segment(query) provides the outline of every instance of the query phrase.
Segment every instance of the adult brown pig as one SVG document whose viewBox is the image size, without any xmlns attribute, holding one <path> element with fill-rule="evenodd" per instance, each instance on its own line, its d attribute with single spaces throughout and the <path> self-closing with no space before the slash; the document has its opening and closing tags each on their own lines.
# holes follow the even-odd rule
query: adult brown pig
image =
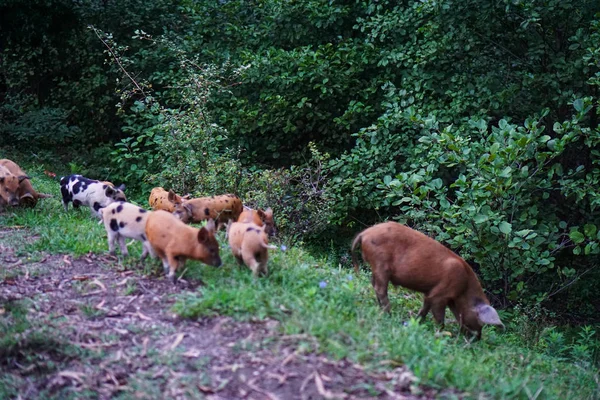
<svg viewBox="0 0 600 400">
<path fill-rule="evenodd" d="M 173 214 L 185 223 L 194 222 L 200 222 L 204 220 L 212 219 L 218 221 L 219 227 L 224 226 L 230 219 L 234 222 L 238 220 L 243 208 L 242 202 L 238 196 L 230 194 L 216 196 L 199 198 L 188 200 L 176 206 Z"/>
<path fill-rule="evenodd" d="M 486 324 L 504 327 L 496 311 L 490 304 L 475 274 L 466 261 L 438 242 L 417 231 L 395 222 L 386 222 L 368 228 L 357 235 L 352 244 L 354 270 L 358 273 L 358 262 L 354 251 L 357 246 L 361 247 L 363 258 L 372 268 L 372 282 L 380 306 L 388 313 L 390 308 L 387 291 L 389 283 L 424 293 L 424 303 L 418 314 L 423 320 L 430 309 L 436 322 L 443 325 L 446 306 L 452 311 L 463 331 L 467 330 L 476 332 L 477 340 L 481 338 L 482 327 Z"/>
<path fill-rule="evenodd" d="M 30 179 L 24 171 L 14 162 L 8 159 L 0 159 L 0 166 L 4 167 L 19 179 L 19 186 L 17 192 L 17 196 L 19 200 L 18 205 L 30 207 L 35 207 L 35 206 L 40 198 L 45 198 L 52 197 L 51 195 L 39 193 L 35 191 L 30 181 Z"/>
</svg>

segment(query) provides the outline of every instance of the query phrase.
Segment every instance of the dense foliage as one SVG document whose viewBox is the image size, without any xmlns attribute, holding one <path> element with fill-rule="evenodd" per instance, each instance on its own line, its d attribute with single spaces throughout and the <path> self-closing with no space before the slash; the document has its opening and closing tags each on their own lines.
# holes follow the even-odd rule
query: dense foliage
<svg viewBox="0 0 600 400">
<path fill-rule="evenodd" d="M 1 145 L 16 147 L 52 164 L 57 173 L 70 170 L 126 182 L 140 200 L 156 185 L 201 195 L 229 191 L 239 193 L 248 204 L 274 207 L 282 231 L 290 237 L 345 252 L 350 237 L 363 227 L 385 219 L 397 219 L 428 233 L 464 256 L 476 269 L 497 304 L 542 305 L 564 317 L 580 321 L 596 319 L 600 304 L 593 291 L 600 281 L 599 146 L 600 4 L 595 0 L 413 1 L 272 0 L 260 1 L 86 1 L 48 0 L 44 2 L 9 1 L 0 6 L 0 127 Z"/>
</svg>

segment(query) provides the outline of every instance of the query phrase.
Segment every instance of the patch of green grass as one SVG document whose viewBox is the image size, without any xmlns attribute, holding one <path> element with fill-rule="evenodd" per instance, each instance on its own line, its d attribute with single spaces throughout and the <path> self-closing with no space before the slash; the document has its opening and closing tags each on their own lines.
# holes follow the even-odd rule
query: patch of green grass
<svg viewBox="0 0 600 400">
<path fill-rule="evenodd" d="M 470 343 L 465 336 L 459 335 L 457 324 L 447 323 L 445 332 L 440 332 L 430 319 L 424 324 L 419 324 L 414 318 L 421 305 L 421 295 L 390 287 L 391 315 L 385 315 L 379 309 L 370 281 L 370 273 L 362 273 L 358 278 L 345 269 L 314 258 L 299 248 L 291 248 L 287 252 L 270 251 L 270 275 L 266 278 L 254 279 L 247 268 L 237 266 L 229 251 L 221 249 L 224 267 L 218 269 L 199 265 L 189 269 L 186 276 L 200 278 L 206 283 L 198 292 L 181 295 L 173 309 L 181 316 L 193 318 L 201 316 L 228 315 L 244 320 L 256 318 L 273 318 L 282 322 L 281 329 L 284 334 L 308 334 L 317 339 L 310 349 L 327 353 L 339 358 L 346 357 L 377 369 L 381 362 L 405 364 L 417 376 L 421 383 L 440 388 L 455 388 L 471 397 L 481 397 L 530 399 L 540 390 L 540 398 L 564 399 L 579 398 L 598 398 L 598 369 L 589 363 L 568 362 L 551 354 L 538 352 L 520 339 L 520 324 L 512 324 L 507 314 L 502 315 L 510 328 L 505 332 L 486 327 L 482 341 Z"/>
<path fill-rule="evenodd" d="M 123 293 L 124 293 L 125 296 L 130 296 L 136 294 L 139 290 L 137 282 L 133 281 L 129 281 Z"/>
<path fill-rule="evenodd" d="M 47 324 L 28 318 L 28 308 L 33 305 L 30 301 L 3 303 L 0 307 L 2 311 L 0 315 L 0 398 L 16 398 L 20 390 L 25 384 L 27 376 L 38 377 L 59 370 L 72 359 L 85 357 L 86 352 L 70 344 L 59 330 Z M 24 368 L 26 372 L 15 368 Z"/>
<path fill-rule="evenodd" d="M 33 235 L 35 239 L 28 237 L 21 237 L 16 234 L 19 239 L 15 246 L 20 254 L 36 254 L 40 252 L 70 254 L 77 257 L 93 252 L 100 254 L 108 252 L 107 235 L 103 224 L 100 224 L 98 219 L 92 216 L 89 207 L 82 207 L 75 209 L 70 203 L 69 208 L 65 213 L 61 200 L 59 178 L 53 179 L 45 176 L 41 169 L 26 169 L 34 188 L 39 192 L 53 195 L 53 198 L 40 199 L 35 208 L 8 208 L 4 213 L 0 214 L 0 227 L 26 227 L 29 235 Z M 139 258 L 141 251 L 141 243 L 136 243 L 128 248 L 133 258 Z"/>
<path fill-rule="evenodd" d="M 104 312 L 90 305 L 81 305 L 80 308 L 81 312 L 89 319 L 96 319 L 104 315 Z"/>
</svg>

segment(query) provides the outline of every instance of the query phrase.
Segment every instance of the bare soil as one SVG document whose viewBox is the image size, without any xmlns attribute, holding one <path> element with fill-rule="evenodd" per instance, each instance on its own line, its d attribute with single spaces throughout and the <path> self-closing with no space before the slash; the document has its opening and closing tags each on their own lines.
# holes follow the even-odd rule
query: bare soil
<svg viewBox="0 0 600 400">
<path fill-rule="evenodd" d="M 306 350 L 312 339 L 304 335 L 282 336 L 277 321 L 240 322 L 224 317 L 196 320 L 180 319 L 169 310 L 179 295 L 194 291 L 199 283 L 179 282 L 176 286 L 161 276 L 146 276 L 141 269 L 126 270 L 112 257 L 93 254 L 75 259 L 67 255 L 38 255 L 32 259 L 16 251 L 15 238 L 24 238 L 24 230 L 0 228 L 0 314 L 0 318 L 10 318 L 8 310 L 16 304 L 25 305 L 28 321 L 32 326 L 18 335 L 13 346 L 3 346 L 0 350 L 0 379 L 11 384 L 18 398 L 130 398 L 283 399 L 427 399 L 439 397 L 436 391 L 414 385 L 414 376 L 401 366 L 373 371 L 345 360 L 335 361 Z"/>
</svg>

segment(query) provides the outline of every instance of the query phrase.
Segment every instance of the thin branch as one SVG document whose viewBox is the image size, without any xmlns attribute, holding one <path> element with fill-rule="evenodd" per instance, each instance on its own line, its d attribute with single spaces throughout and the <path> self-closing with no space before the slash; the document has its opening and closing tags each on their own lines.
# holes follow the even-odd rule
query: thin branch
<svg viewBox="0 0 600 400">
<path fill-rule="evenodd" d="M 573 284 L 577 281 L 584 275 L 597 267 L 599 265 L 595 265 L 595 266 L 589 268 L 579 275 L 574 278 L 567 284 L 563 286 L 547 296 L 546 299 L 548 299 L 564 290 Z"/>
<path fill-rule="evenodd" d="M 140 86 L 135 80 L 126 70 L 121 63 L 119 59 L 112 49 L 106 42 L 98 33 L 98 31 L 94 26 L 90 26 L 90 27 L 94 32 L 98 38 L 105 46 L 113 57 L 115 61 L 123 72 L 131 81 L 142 94 L 145 98 L 147 96 L 146 95 L 143 90 Z"/>
</svg>

